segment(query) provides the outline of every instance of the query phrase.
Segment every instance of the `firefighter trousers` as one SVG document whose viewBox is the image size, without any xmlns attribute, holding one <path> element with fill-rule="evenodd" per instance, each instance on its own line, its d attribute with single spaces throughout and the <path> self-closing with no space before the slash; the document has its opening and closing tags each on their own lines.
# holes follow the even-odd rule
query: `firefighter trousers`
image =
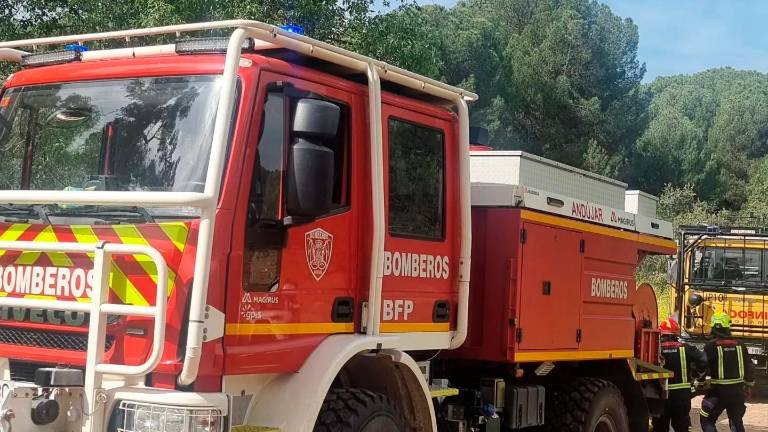
<svg viewBox="0 0 768 432">
<path fill-rule="evenodd" d="M 723 411 L 727 412 L 731 432 L 745 432 L 743 421 L 743 417 L 746 411 L 744 385 L 742 384 L 734 384 L 730 385 L 716 385 L 706 395 L 702 402 L 700 413 L 700 421 L 703 432 L 717 432 L 716 423 Z"/>
<path fill-rule="evenodd" d="M 653 432 L 669 432 L 670 428 L 670 423 L 674 432 L 689 432 L 691 428 L 690 409 L 691 411 L 691 394 L 690 390 L 684 389 L 678 389 L 676 390 L 671 390 L 665 404 L 663 413 L 660 417 L 656 417 L 652 419 Z"/>
</svg>

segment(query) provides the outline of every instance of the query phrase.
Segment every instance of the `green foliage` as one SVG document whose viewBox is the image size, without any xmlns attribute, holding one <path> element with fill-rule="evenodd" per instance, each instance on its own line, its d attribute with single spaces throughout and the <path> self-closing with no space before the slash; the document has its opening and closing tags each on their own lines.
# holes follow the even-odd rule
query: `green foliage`
<svg viewBox="0 0 768 432">
<path fill-rule="evenodd" d="M 659 78 L 645 88 L 652 98 L 649 110 L 650 121 L 647 128 L 637 142 L 631 165 L 630 182 L 652 193 L 660 193 L 666 184 L 690 185 L 697 195 L 716 206 L 737 210 L 748 201 L 748 186 L 753 165 L 768 152 L 768 74 L 722 68 L 702 72 L 694 75 Z"/>
<path fill-rule="evenodd" d="M 308 35 L 338 44 L 345 44 L 366 25 L 370 17 L 372 0 L 187 0 L 131 0 L 111 1 L 89 0 L 0 0 L 0 40 L 11 40 L 35 37 L 96 32 L 225 19 L 255 19 L 275 24 L 292 23 L 303 26 Z M 6 76 L 12 69 L 7 65 L 1 65 L 0 77 Z"/>
<path fill-rule="evenodd" d="M 442 78 L 444 70 L 442 39 L 433 36 L 443 32 L 440 24 L 449 19 L 447 10 L 438 6 L 428 6 L 422 7 L 412 4 L 403 4 L 392 12 L 372 17 L 351 42 L 351 48 L 386 62 L 431 77 Z"/>
<path fill-rule="evenodd" d="M 614 16 L 606 5 L 586 0 L 555 1 L 550 0 L 466 0 L 449 9 L 438 6 L 405 5 L 388 14 L 373 18 L 354 47 L 387 61 L 477 92 L 481 99 L 472 107 L 473 122 L 489 128 L 494 148 L 521 149 L 574 165 L 588 167 L 602 173 L 615 175 L 620 172 L 635 140 L 643 130 L 647 100 L 639 87 L 645 68 L 636 59 L 638 36 L 637 28 L 631 21 Z"/>
</svg>

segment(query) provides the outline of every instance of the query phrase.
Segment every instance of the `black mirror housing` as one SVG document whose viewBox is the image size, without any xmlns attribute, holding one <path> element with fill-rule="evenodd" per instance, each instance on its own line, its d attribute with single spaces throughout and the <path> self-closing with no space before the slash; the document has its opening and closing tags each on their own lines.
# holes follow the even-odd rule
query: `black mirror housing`
<svg viewBox="0 0 768 432">
<path fill-rule="evenodd" d="M 332 206 L 334 173 L 334 152 L 325 146 L 315 144 L 307 140 L 300 138 L 292 145 L 289 161 L 287 181 L 287 213 L 292 216 L 301 216 L 316 217 L 329 212 Z"/>
<path fill-rule="evenodd" d="M 341 114 L 341 110 L 339 106 L 333 103 L 324 100 L 304 98 L 297 101 L 294 114 L 291 130 L 294 136 L 301 137 L 313 140 L 320 140 L 331 139 L 336 137 Z"/>
<path fill-rule="evenodd" d="M 314 218 L 327 213 L 332 209 L 333 197 L 335 155 L 332 149 L 323 144 L 327 141 L 336 138 L 338 132 L 341 110 L 338 105 L 324 100 L 305 98 L 297 100 L 291 125 L 292 141 L 288 163 L 286 183 L 286 208 L 288 216 L 303 218 Z"/>
</svg>

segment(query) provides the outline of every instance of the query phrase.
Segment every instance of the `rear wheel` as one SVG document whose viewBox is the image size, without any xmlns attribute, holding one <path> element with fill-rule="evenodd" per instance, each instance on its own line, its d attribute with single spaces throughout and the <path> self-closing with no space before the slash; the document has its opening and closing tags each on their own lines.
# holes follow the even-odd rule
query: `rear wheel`
<svg viewBox="0 0 768 432">
<path fill-rule="evenodd" d="M 554 391 L 547 410 L 547 430 L 553 432 L 629 432 L 628 418 L 626 408 L 619 389 L 611 382 L 596 378 L 578 378 Z"/>
<path fill-rule="evenodd" d="M 314 428 L 314 432 L 406 432 L 404 417 L 395 404 L 385 395 L 362 389 L 353 389 L 331 389 L 327 395 L 323 404 Z"/>
</svg>

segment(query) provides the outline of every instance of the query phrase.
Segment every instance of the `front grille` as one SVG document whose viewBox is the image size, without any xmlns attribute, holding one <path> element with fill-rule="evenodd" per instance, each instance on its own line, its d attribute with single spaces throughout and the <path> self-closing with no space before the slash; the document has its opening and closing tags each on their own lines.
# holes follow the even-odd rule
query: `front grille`
<svg viewBox="0 0 768 432">
<path fill-rule="evenodd" d="M 37 363 L 15 360 L 10 360 L 9 362 L 10 376 L 12 381 L 19 382 L 35 382 L 35 372 L 40 368 L 52 368 L 57 366 L 52 364 Z"/>
<path fill-rule="evenodd" d="M 13 327 L 0 327 L 0 344 L 4 344 L 22 346 L 84 352 L 87 351 L 88 333 L 69 333 L 17 328 Z M 114 336 L 107 335 L 105 343 L 105 351 L 108 351 L 114 343 Z"/>
</svg>

